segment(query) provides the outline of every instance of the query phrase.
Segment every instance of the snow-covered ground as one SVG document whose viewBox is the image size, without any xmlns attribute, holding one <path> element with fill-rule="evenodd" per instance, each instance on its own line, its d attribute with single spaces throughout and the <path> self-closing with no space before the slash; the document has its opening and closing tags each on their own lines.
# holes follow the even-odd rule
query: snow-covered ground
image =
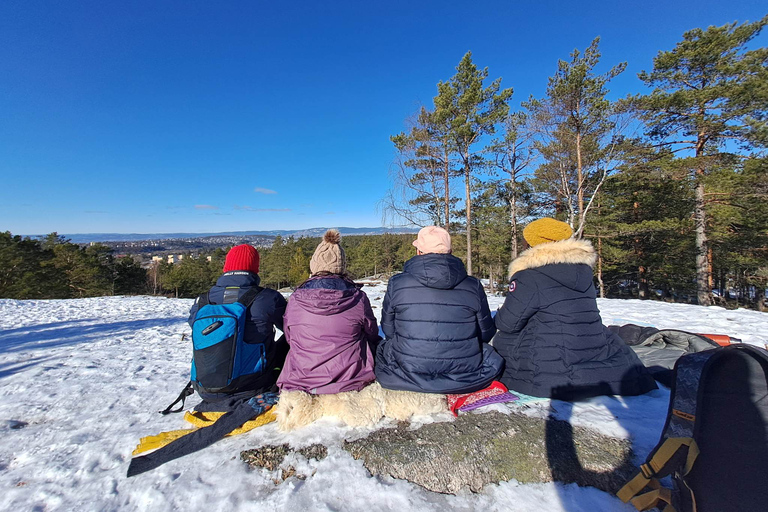
<svg viewBox="0 0 768 512">
<path fill-rule="evenodd" d="M 591 512 L 601 510 L 633 510 L 614 497 L 595 489 L 559 484 L 523 485 L 513 482 L 487 486 L 482 493 L 453 496 L 435 495 L 407 482 L 369 477 L 362 464 L 341 450 L 341 441 L 366 435 L 370 429 L 351 429 L 328 419 L 286 435 L 271 424 L 223 441 L 202 451 L 171 462 L 151 472 L 127 480 L 125 476 L 131 454 L 140 437 L 187 426 L 180 415 L 162 416 L 156 413 L 174 399 L 189 377 L 190 342 L 181 340 L 182 334 L 191 332 L 185 321 L 192 301 L 149 297 L 107 297 L 77 300 L 21 301 L 0 299 L 0 510 L 76 510 L 80 511 L 137 510 L 231 511 L 242 510 L 366 510 L 490 510 Z M 728 334 L 764 348 L 768 341 L 768 314 L 634 300 L 599 300 L 605 324 L 635 323 L 700 332 Z M 666 412 L 669 390 L 661 389 L 639 398 L 600 397 L 583 403 L 543 402 L 524 410 L 528 414 L 546 415 L 553 408 L 559 417 L 618 437 L 630 437 L 638 454 L 644 456 L 657 442 Z M 292 478 L 277 486 L 272 480 L 276 475 L 265 470 L 251 471 L 238 459 L 241 449 L 286 442 L 298 447 L 320 441 L 330 447 L 327 459 L 307 463 L 317 472 L 305 481 Z M 364 287 L 378 316 L 386 286 L 372 283 Z M 416 423 L 452 420 L 448 414 L 416 419 Z M 503 297 L 488 297 L 492 310 L 501 305 Z M 508 411 L 507 405 L 494 405 L 495 410 Z"/>
</svg>

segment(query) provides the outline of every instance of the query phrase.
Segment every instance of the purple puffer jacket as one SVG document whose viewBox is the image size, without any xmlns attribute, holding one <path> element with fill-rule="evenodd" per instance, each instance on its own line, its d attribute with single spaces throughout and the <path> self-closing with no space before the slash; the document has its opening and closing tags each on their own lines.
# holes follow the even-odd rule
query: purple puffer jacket
<svg viewBox="0 0 768 512">
<path fill-rule="evenodd" d="M 290 347 L 287 358 L 277 382 L 280 389 L 287 391 L 299 390 L 314 394 L 330 394 L 348 391 L 357 391 L 374 381 L 373 358 L 369 343 L 376 343 L 379 339 L 377 323 L 367 296 L 355 283 L 336 275 L 312 277 L 303 284 L 290 296 L 284 318 L 285 334 Z"/>
</svg>

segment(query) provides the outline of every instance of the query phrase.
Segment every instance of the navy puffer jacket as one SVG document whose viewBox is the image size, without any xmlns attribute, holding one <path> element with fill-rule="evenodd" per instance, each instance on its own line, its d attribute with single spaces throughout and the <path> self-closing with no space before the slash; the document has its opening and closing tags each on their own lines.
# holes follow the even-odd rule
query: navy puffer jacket
<svg viewBox="0 0 768 512">
<path fill-rule="evenodd" d="M 500 381 L 512 390 L 531 395 L 571 400 L 599 395 L 639 395 L 656 388 L 654 380 L 631 349 L 603 325 L 597 305 L 592 269 L 596 256 L 591 244 L 586 241 L 569 239 L 562 241 L 537 245 L 522 253 L 510 266 L 511 283 L 505 301 L 495 317 L 498 332 L 492 343 L 507 363 Z"/>
<path fill-rule="evenodd" d="M 404 272 L 391 278 L 382 306 L 381 327 L 387 338 L 378 347 L 375 363 L 376 378 L 383 388 L 434 393 L 467 393 L 487 387 L 501 372 L 503 360 L 487 343 L 496 331 L 483 287 L 476 278 L 468 276 L 461 260 L 449 254 L 424 254 L 412 258 L 405 264 Z"/>
<path fill-rule="evenodd" d="M 269 288 L 264 288 L 255 298 L 247 312 L 244 336 L 244 342 L 251 344 L 263 344 L 265 357 L 264 374 L 255 380 L 250 386 L 256 389 L 273 385 L 276 377 L 272 371 L 274 361 L 277 351 L 275 340 L 275 328 L 283 331 L 283 318 L 287 303 L 284 297 L 278 292 Z M 229 271 L 219 277 L 215 286 L 210 289 L 208 296 L 210 303 L 214 304 L 233 303 L 250 288 L 259 285 L 260 279 L 258 275 L 247 271 Z M 188 323 L 192 325 L 199 308 L 197 299 L 191 308 Z"/>
</svg>

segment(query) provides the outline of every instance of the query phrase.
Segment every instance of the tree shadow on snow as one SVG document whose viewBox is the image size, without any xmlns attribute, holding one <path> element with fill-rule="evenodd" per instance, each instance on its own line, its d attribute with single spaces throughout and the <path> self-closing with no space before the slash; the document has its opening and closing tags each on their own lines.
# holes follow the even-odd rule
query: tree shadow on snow
<svg viewBox="0 0 768 512">
<path fill-rule="evenodd" d="M 186 327 L 186 317 L 176 316 L 93 324 L 93 320 L 77 320 L 34 325 L 27 328 L 18 328 L 11 330 L 5 330 L 0 333 L 0 353 L 11 353 L 26 350 L 34 350 L 86 343 L 151 328 L 177 326 L 181 324 Z"/>
<path fill-rule="evenodd" d="M 0 363 L 0 379 L 6 378 L 31 367 L 49 360 L 53 358 L 52 356 L 45 356 L 47 357 L 39 356 L 41 357 L 36 357 L 22 361 L 17 361 L 4 363 Z"/>
<path fill-rule="evenodd" d="M 37 324 L 9 329 L 4 329 L 0 331 L 0 340 L 9 335 L 17 334 L 23 332 L 29 334 L 57 327 L 70 325 L 74 323 L 83 323 L 87 322 L 90 323 L 98 321 L 98 318 L 94 317 L 95 318 L 81 318 L 74 320 L 60 321 L 41 324 Z"/>
</svg>

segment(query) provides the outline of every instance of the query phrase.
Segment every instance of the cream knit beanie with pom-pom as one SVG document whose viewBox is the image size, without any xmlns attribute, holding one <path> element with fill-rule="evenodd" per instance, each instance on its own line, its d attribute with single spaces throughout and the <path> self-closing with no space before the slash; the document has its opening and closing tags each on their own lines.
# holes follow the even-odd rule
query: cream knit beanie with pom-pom
<svg viewBox="0 0 768 512">
<path fill-rule="evenodd" d="M 341 236 L 338 230 L 334 229 L 329 229 L 324 235 L 323 239 L 316 249 L 310 261 L 310 270 L 313 275 L 323 272 L 335 274 L 343 274 L 346 270 L 346 258 L 345 253 L 339 244 Z"/>
</svg>

